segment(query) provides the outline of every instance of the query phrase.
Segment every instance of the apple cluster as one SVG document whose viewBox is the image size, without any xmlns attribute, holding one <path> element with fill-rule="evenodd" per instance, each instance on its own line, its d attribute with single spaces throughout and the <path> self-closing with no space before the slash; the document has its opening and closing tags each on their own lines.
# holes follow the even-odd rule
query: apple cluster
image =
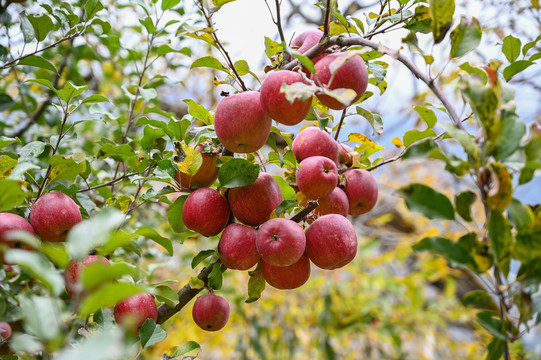
<svg viewBox="0 0 541 360">
<path fill-rule="evenodd" d="M 202 145 L 196 147 L 203 157 L 203 163 L 196 175 L 177 174 L 177 180 L 182 187 L 191 190 L 182 208 L 182 221 L 187 228 L 208 237 L 221 234 L 218 249 L 221 261 L 228 269 L 249 270 L 256 266 L 267 283 L 278 289 L 293 289 L 301 286 L 310 278 L 311 264 L 326 270 L 342 268 L 353 260 L 357 251 L 357 237 L 354 227 L 347 217 L 368 213 L 377 203 L 378 189 L 375 179 L 368 171 L 353 166 L 355 151 L 345 144 L 339 144 L 327 131 L 311 126 L 296 135 L 291 148 L 299 165 L 290 184 L 297 191 L 301 206 L 317 200 L 318 205 L 303 225 L 290 219 L 275 216 L 275 211 L 283 200 L 279 183 L 268 173 L 262 171 L 251 185 L 219 190 L 210 187 L 216 180 L 219 169 L 217 160 L 220 155 L 204 153 Z M 367 69 L 361 57 L 354 53 L 336 52 L 321 55 L 314 60 L 316 73 L 277 70 L 267 75 L 261 85 L 260 91 L 247 91 L 224 97 L 217 106 L 214 117 L 214 127 L 219 141 L 228 152 L 240 154 L 252 153 L 261 149 L 269 137 L 273 120 L 285 126 L 297 125 L 306 118 L 312 107 L 312 98 L 288 100 L 282 86 L 306 82 L 308 76 L 325 89 L 315 94 L 321 103 L 332 109 L 343 109 L 348 107 L 324 90 L 349 89 L 355 91 L 354 103 L 364 94 L 368 81 Z M 198 297 L 193 308 L 193 320 L 204 330 L 213 331 L 221 329 L 226 323 L 229 316 L 229 306 L 224 298 L 212 293 Z M 294 39 L 291 46 L 302 54 L 318 43 L 324 33 L 310 30 Z"/>
</svg>

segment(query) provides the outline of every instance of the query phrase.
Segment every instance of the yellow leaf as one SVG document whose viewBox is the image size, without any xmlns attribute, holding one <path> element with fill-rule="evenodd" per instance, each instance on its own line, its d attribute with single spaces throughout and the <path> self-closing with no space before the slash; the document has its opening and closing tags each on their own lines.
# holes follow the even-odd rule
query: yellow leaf
<svg viewBox="0 0 541 360">
<path fill-rule="evenodd" d="M 494 184 L 487 199 L 487 204 L 490 210 L 495 210 L 504 211 L 511 202 L 513 190 L 512 177 L 505 165 L 498 163 L 491 164 L 493 175 L 492 180 Z"/>
<path fill-rule="evenodd" d="M 392 139 L 392 144 L 393 144 L 398 147 L 402 147 L 403 145 L 402 140 L 398 137 L 396 137 Z"/>
<path fill-rule="evenodd" d="M 175 162 L 180 172 L 181 172 L 190 176 L 194 176 L 197 172 L 201 166 L 203 161 L 201 153 L 197 150 L 190 146 L 181 143 L 181 147 L 184 154 L 181 155 L 182 161 L 178 162 Z"/>
<path fill-rule="evenodd" d="M 375 143 L 366 136 L 362 134 L 358 133 L 350 133 L 348 137 L 348 141 L 350 141 L 366 145 L 372 148 L 376 147 Z"/>
<path fill-rule="evenodd" d="M 532 6 L 534 8 L 538 10 L 540 9 L 540 7 L 539 0 L 531 0 Z"/>
</svg>

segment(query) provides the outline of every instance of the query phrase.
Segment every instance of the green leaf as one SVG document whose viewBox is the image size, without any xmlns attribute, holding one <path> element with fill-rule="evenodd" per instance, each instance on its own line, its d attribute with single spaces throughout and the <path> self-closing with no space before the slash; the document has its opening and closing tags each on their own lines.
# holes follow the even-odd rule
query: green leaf
<svg viewBox="0 0 541 360">
<path fill-rule="evenodd" d="M 219 9 L 222 6 L 226 4 L 237 0 L 212 0 L 213 3 L 215 7 Z"/>
<path fill-rule="evenodd" d="M 297 59 L 299 60 L 299 61 L 310 73 L 315 74 L 316 70 L 313 62 L 311 59 L 295 50 L 292 49 L 288 47 L 286 47 L 287 52 L 289 53 Z"/>
<path fill-rule="evenodd" d="M 381 83 L 384 81 L 387 71 L 383 66 L 375 62 L 368 62 L 367 64 L 367 68 L 369 72 L 373 75 L 376 80 L 376 85 Z"/>
<path fill-rule="evenodd" d="M 464 295 L 463 302 L 464 306 L 468 307 L 479 308 L 485 308 L 489 303 L 490 298 L 488 293 L 484 290 L 474 290 L 469 292 Z"/>
<path fill-rule="evenodd" d="M 282 194 L 283 200 L 288 200 L 295 201 L 296 199 L 296 193 L 294 189 L 288 184 L 282 176 L 273 176 L 274 178 L 277 182 L 280 188 Z"/>
<path fill-rule="evenodd" d="M 415 129 L 410 130 L 405 133 L 403 139 L 404 144 L 406 147 L 418 141 L 423 139 L 435 137 L 437 135 L 435 131 L 433 129 L 429 128 L 423 131 L 422 131 Z"/>
<path fill-rule="evenodd" d="M 197 342 L 193 341 L 190 341 L 181 346 L 177 346 L 173 347 L 167 351 L 165 355 L 168 357 L 164 359 L 173 359 L 178 358 L 193 351 L 201 351 L 201 347 L 200 346 Z"/>
<path fill-rule="evenodd" d="M 221 264 L 222 263 L 218 262 L 213 265 L 211 272 L 208 277 L 208 286 L 216 290 L 217 290 L 221 289 L 223 281 L 223 274 L 221 268 Z"/>
<path fill-rule="evenodd" d="M 490 212 L 488 224 L 488 233 L 492 246 L 491 248 L 495 257 L 495 258 L 500 265 L 503 273 L 506 277 L 509 271 L 511 256 L 511 250 L 513 243 L 513 237 L 511 231 L 511 227 L 506 219 L 500 211 L 495 210 Z"/>
<path fill-rule="evenodd" d="M 207 250 L 203 250 L 198 253 L 192 260 L 191 265 L 192 269 L 193 269 L 199 264 L 207 258 L 215 254 L 217 252 L 214 250 L 209 250 L 211 249 Z"/>
<path fill-rule="evenodd" d="M 40 56 L 36 55 L 32 55 L 19 60 L 18 65 L 25 65 L 32 66 L 40 68 L 51 71 L 55 73 L 59 73 L 56 67 L 53 63 L 46 59 Z"/>
<path fill-rule="evenodd" d="M 373 132 L 373 134 L 371 135 L 377 136 L 381 135 L 383 132 L 383 121 L 380 115 L 379 114 L 371 113 L 370 111 L 366 110 L 359 106 L 356 107 L 356 112 L 360 115 L 364 117 L 370 124 L 372 128 Z"/>
<path fill-rule="evenodd" d="M 87 0 L 85 4 L 85 18 L 88 20 L 94 17 L 98 11 L 99 11 L 105 8 L 104 7 L 99 0 Z"/>
<path fill-rule="evenodd" d="M 430 109 L 426 107 L 418 105 L 419 106 L 415 106 L 414 110 L 418 113 L 422 120 L 427 124 L 429 128 L 431 128 L 435 126 L 437 122 L 437 118 L 433 110 Z"/>
<path fill-rule="evenodd" d="M 476 143 L 473 137 L 468 133 L 465 130 L 459 129 L 454 125 L 449 123 L 443 123 L 440 125 L 444 128 L 448 135 L 458 141 L 462 146 L 467 154 L 475 160 L 476 165 L 479 161 L 479 148 Z"/>
<path fill-rule="evenodd" d="M 42 154 L 45 148 L 45 147 L 50 146 L 44 142 L 38 141 L 34 141 L 27 144 L 18 151 L 19 158 L 19 162 L 24 162 L 31 159 L 35 158 Z"/>
<path fill-rule="evenodd" d="M 17 249 L 10 249 L 5 252 L 4 259 L 10 264 L 20 265 L 33 275 L 31 276 L 48 289 L 53 295 L 58 296 L 64 291 L 64 282 L 63 278 L 51 262 L 43 255 L 39 253 Z"/>
<path fill-rule="evenodd" d="M 94 94 L 82 100 L 81 104 L 90 103 L 110 102 L 110 100 L 106 97 L 102 95 L 98 94 Z"/>
<path fill-rule="evenodd" d="M 134 151 L 129 144 L 125 144 L 117 145 L 109 143 L 105 143 L 98 152 L 97 155 L 98 158 L 105 158 L 110 157 L 117 161 L 125 161 L 130 158 L 136 155 Z"/>
<path fill-rule="evenodd" d="M 455 9 L 455 0 L 429 0 L 429 13 L 432 21 L 431 24 L 431 29 L 433 34 L 434 42 L 437 43 L 441 42 L 450 28 L 452 24 L 453 17 Z"/>
<path fill-rule="evenodd" d="M 491 312 L 487 311 L 482 311 L 477 314 L 478 323 L 498 339 L 506 341 L 508 336 L 502 331 L 502 323 L 500 320 L 493 317 Z"/>
<path fill-rule="evenodd" d="M 152 88 L 149 88 L 147 89 L 143 87 L 139 87 L 139 92 L 142 98 L 147 102 L 157 98 L 158 95 L 156 90 Z"/>
<path fill-rule="evenodd" d="M 72 346 L 67 346 L 60 351 L 55 356 L 55 360 L 71 360 L 76 359 L 99 360 L 110 359 L 112 354 L 121 354 L 121 344 L 123 344 L 124 334 L 118 327 L 111 327 L 106 328 L 102 331 L 91 331 L 90 335 L 82 341 L 77 343 Z"/>
<path fill-rule="evenodd" d="M 17 160 L 7 155 L 0 155 L 0 178 L 2 178 L 7 177 L 7 176 L 12 169 L 18 164 Z"/>
<path fill-rule="evenodd" d="M 15 102 L 9 95 L 5 94 L 0 94 L 0 111 L 3 111 L 11 109 L 15 104 Z M 0 57 L 1 59 L 1 55 Z"/>
<path fill-rule="evenodd" d="M 58 316 L 64 312 L 64 305 L 60 299 L 49 296 L 38 296 L 33 295 L 29 296 L 22 296 L 20 302 L 24 313 L 25 321 L 25 330 L 35 336 L 43 342 L 46 343 L 57 338 L 61 333 L 61 329 L 64 319 L 60 316 Z"/>
<path fill-rule="evenodd" d="M 249 273 L 250 277 L 248 284 L 248 299 L 244 302 L 251 303 L 257 301 L 261 296 L 261 295 L 264 290 L 266 285 L 266 281 L 264 279 L 260 270 L 258 270 Z"/>
<path fill-rule="evenodd" d="M 72 99 L 81 94 L 85 91 L 89 89 L 87 85 L 79 86 L 74 85 L 70 82 L 68 81 L 61 90 L 59 90 L 56 92 L 59 97 L 68 104 Z"/>
<path fill-rule="evenodd" d="M 423 5 L 415 7 L 415 12 L 411 19 L 408 20 L 404 28 L 409 30 L 422 33 L 427 34 L 431 32 L 431 27 L 432 21 L 430 15 L 429 8 Z"/>
<path fill-rule="evenodd" d="M 4 136 L 0 136 L 0 149 L 17 142 L 20 142 L 20 139 L 16 138 L 12 138 Z"/>
<path fill-rule="evenodd" d="M 79 259 L 89 254 L 91 250 L 103 245 L 106 243 L 110 235 L 117 227 L 121 225 L 124 220 L 124 215 L 120 212 L 112 208 L 109 208 L 99 212 L 88 219 L 83 221 L 72 228 L 68 234 L 66 244 L 67 251 L 72 259 Z"/>
<path fill-rule="evenodd" d="M 239 60 L 234 63 L 235 70 L 236 69 L 238 74 L 241 76 L 248 74 L 248 73 L 257 78 L 257 77 L 250 69 L 248 63 L 244 60 Z"/>
<path fill-rule="evenodd" d="M 212 125 L 213 123 L 213 116 L 206 110 L 204 106 L 198 104 L 194 101 L 190 99 L 186 99 L 182 101 L 188 105 L 188 113 L 195 118 L 201 121 L 205 124 L 208 125 Z"/>
<path fill-rule="evenodd" d="M 452 220 L 455 218 L 453 206 L 450 200 L 444 195 L 423 184 L 410 184 L 398 190 L 398 194 L 404 197 L 407 207 L 412 211 L 420 212 L 430 219 L 441 219 Z"/>
<path fill-rule="evenodd" d="M 289 84 L 283 83 L 280 88 L 280 93 L 284 93 L 287 100 L 292 104 L 295 100 L 304 101 L 310 99 L 320 90 L 316 85 L 303 83 L 304 82 L 296 82 L 298 83 Z"/>
<path fill-rule="evenodd" d="M 502 51 L 506 57 L 509 62 L 512 63 L 517 59 L 520 54 L 521 47 L 521 43 L 520 39 L 517 38 L 512 35 L 508 35 L 503 39 L 502 50 Z"/>
<path fill-rule="evenodd" d="M 506 159 L 513 154 L 516 150 L 520 148 L 522 138 L 523 138 L 526 133 L 526 125 L 518 115 L 505 111 L 501 111 L 501 128 L 497 135 L 490 140 L 490 144 L 497 160 L 502 161 Z"/>
<path fill-rule="evenodd" d="M 35 38 L 34 28 L 33 28 L 32 24 L 27 17 L 24 11 L 20 13 L 21 25 L 21 31 L 23 35 L 24 43 L 26 44 L 32 42 Z"/>
<path fill-rule="evenodd" d="M 148 16 L 143 19 L 139 19 L 139 23 L 144 26 L 148 33 L 151 34 L 155 33 L 157 29 L 153 22 L 152 18 L 149 16 Z"/>
<path fill-rule="evenodd" d="M 169 287 L 164 285 L 160 285 L 155 288 L 153 293 L 157 300 L 164 302 L 168 307 L 173 308 L 179 303 L 179 296 L 176 291 Z"/>
<path fill-rule="evenodd" d="M 299 203 L 298 202 L 297 200 L 283 200 L 279 206 L 275 209 L 276 215 L 277 216 L 279 217 L 281 214 L 288 210 L 292 208 Z"/>
<path fill-rule="evenodd" d="M 480 68 L 471 66 L 467 61 L 459 66 L 459 68 L 463 70 L 472 75 L 478 76 L 479 77 L 483 79 L 483 84 L 487 84 L 488 78 L 487 73 L 481 69 Z"/>
<path fill-rule="evenodd" d="M 140 142 L 143 149 L 148 150 L 157 140 L 161 138 L 165 135 L 165 131 L 164 130 L 159 128 L 155 128 L 149 125 L 148 125 L 144 127 L 143 136 Z"/>
<path fill-rule="evenodd" d="M 161 7 L 161 9 L 165 11 L 174 7 L 180 3 L 180 0 L 162 0 Z"/>
<path fill-rule="evenodd" d="M 503 75 L 506 81 L 508 81 L 515 75 L 521 72 L 530 66 L 534 64 L 534 62 L 529 60 L 520 60 L 515 62 L 504 68 Z"/>
<path fill-rule="evenodd" d="M 518 229 L 519 233 L 523 232 L 527 233 L 533 230 L 535 225 L 535 216 L 531 208 L 528 206 L 515 199 L 513 199 L 507 209 L 510 223 L 514 225 Z"/>
<path fill-rule="evenodd" d="M 166 339 L 167 334 L 160 325 L 156 324 L 154 320 L 149 317 L 141 327 L 139 333 L 140 340 L 142 348 L 144 349 L 149 347 Z"/>
<path fill-rule="evenodd" d="M 93 263 L 86 266 L 81 270 L 80 275 L 81 282 L 85 289 L 90 290 L 94 289 L 99 286 L 121 278 L 126 275 L 131 275 L 132 277 L 136 277 L 140 271 L 136 266 L 126 263 L 120 262 L 109 264 L 105 264 L 99 261 Z"/>
<path fill-rule="evenodd" d="M 226 188 L 232 188 L 246 186 L 255 182 L 259 176 L 260 168 L 258 165 L 243 159 L 232 159 L 220 167 L 218 178 L 221 185 Z"/>
<path fill-rule="evenodd" d="M 50 17 L 46 13 L 39 16 L 33 15 L 35 14 L 31 14 L 27 16 L 27 17 L 33 28 L 35 37 L 39 42 L 43 41 L 46 37 L 48 33 L 54 29 L 54 24 Z"/>
<path fill-rule="evenodd" d="M 281 44 L 265 36 L 264 38 L 265 52 L 266 56 L 270 59 L 271 59 L 277 54 L 283 51 L 283 48 Z"/>
<path fill-rule="evenodd" d="M 476 265 L 474 260 L 469 251 L 458 243 L 442 237 L 426 237 L 412 247 L 416 251 L 430 251 L 430 252 L 442 255 L 448 259 L 451 263 L 469 266 L 474 269 Z"/>
<path fill-rule="evenodd" d="M 79 315 L 84 318 L 104 307 L 110 307 L 123 300 L 133 295 L 145 292 L 144 288 L 138 285 L 127 283 L 116 282 L 118 283 L 109 283 L 104 285 L 84 299 L 79 310 Z"/>
<path fill-rule="evenodd" d="M 211 68 L 229 73 L 228 69 L 224 67 L 220 61 L 214 57 L 210 56 L 207 56 L 196 60 L 192 63 L 191 68 L 192 69 L 200 67 L 204 67 Z"/>
<path fill-rule="evenodd" d="M 203 281 L 196 277 L 191 277 L 189 283 L 190 288 L 195 290 L 199 290 L 204 288 L 205 287 L 205 283 Z"/>
<path fill-rule="evenodd" d="M 497 337 L 496 337 L 489 343 L 488 348 L 488 353 L 486 359 L 487 360 L 500 360 L 503 356 L 507 342 Z"/>
<path fill-rule="evenodd" d="M 170 257 L 173 255 L 173 248 L 171 240 L 160 235 L 155 229 L 148 227 L 141 227 L 133 234 L 137 236 L 142 236 L 146 238 L 150 239 L 157 243 L 166 249 Z"/>
<path fill-rule="evenodd" d="M 5 179 L 0 180 L 0 211 L 7 211 L 11 210 L 16 207 L 23 204 L 28 194 L 23 190 L 21 182 L 17 180 Z"/>
<path fill-rule="evenodd" d="M 170 207 L 166 214 L 168 219 L 169 223 L 175 232 L 180 233 L 186 231 L 186 228 L 182 220 L 182 210 L 184 203 L 189 195 L 185 195 L 178 197 L 175 201 Z"/>
<path fill-rule="evenodd" d="M 537 42 L 539 42 L 541 39 L 541 35 L 539 35 L 535 40 L 527 43 L 523 46 L 522 51 L 523 56 L 525 56 L 528 51 L 529 50 L 534 47 L 536 46 Z"/>
<path fill-rule="evenodd" d="M 476 194 L 469 190 L 461 193 L 455 196 L 455 205 L 457 213 L 465 220 L 469 222 L 473 220 L 471 216 L 471 207 L 474 202 L 476 198 Z"/>
<path fill-rule="evenodd" d="M 482 31 L 478 20 L 474 16 L 470 19 L 461 16 L 460 24 L 450 33 L 451 45 L 450 57 L 452 58 L 461 57 L 477 47 L 481 41 Z"/>
<path fill-rule="evenodd" d="M 49 178 L 50 182 L 65 180 L 72 180 L 78 175 L 82 173 L 86 170 L 86 157 L 84 153 L 77 153 L 67 156 L 55 155 L 50 158 L 49 162 L 51 166 L 51 170 Z"/>
</svg>

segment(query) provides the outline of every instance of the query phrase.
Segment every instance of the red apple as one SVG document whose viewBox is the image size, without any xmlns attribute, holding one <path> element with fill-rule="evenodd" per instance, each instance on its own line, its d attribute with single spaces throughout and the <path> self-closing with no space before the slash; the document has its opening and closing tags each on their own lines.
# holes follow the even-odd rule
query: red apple
<svg viewBox="0 0 541 360">
<path fill-rule="evenodd" d="M 331 194 L 338 184 L 338 174 L 335 162 L 324 156 L 312 156 L 301 161 L 300 168 L 296 173 L 296 180 L 299 190 L 309 199 L 316 199 L 323 198 Z"/>
<path fill-rule="evenodd" d="M 309 30 L 302 33 L 293 39 L 290 45 L 291 48 L 302 54 L 306 53 L 309 50 L 319 43 L 323 36 L 323 32 L 319 30 Z M 322 54 L 311 60 L 315 64 L 327 54 Z M 306 70 L 307 74 L 309 75 L 308 71 Z"/>
<path fill-rule="evenodd" d="M 353 149 L 349 146 L 348 145 L 339 143 L 339 163 L 347 166 L 351 166 L 353 162 L 353 157 L 354 149 Z"/>
<path fill-rule="evenodd" d="M 338 143 L 326 132 L 316 127 L 308 127 L 299 133 L 295 138 L 292 144 L 292 150 L 299 162 L 311 156 L 324 156 L 332 160 L 336 163 L 338 163 L 338 153 L 339 155 Z"/>
<path fill-rule="evenodd" d="M 262 259 L 269 264 L 275 266 L 288 266 L 297 262 L 304 253 L 306 246 L 306 237 L 301 226 L 292 220 L 281 218 L 274 218 L 264 223 L 257 231 L 256 243 L 257 249 Z"/>
<path fill-rule="evenodd" d="M 64 242 L 70 229 L 75 225 L 82 221 L 81 213 L 77 204 L 67 194 L 56 192 L 51 192 L 42 196 L 34 203 L 29 216 L 30 223 L 37 234 L 44 240 L 54 242 Z"/>
<path fill-rule="evenodd" d="M 269 219 L 271 214 L 282 202 L 282 194 L 279 186 L 276 180 L 268 173 L 261 172 L 255 182 L 249 185 L 230 189 L 228 193 L 228 198 L 231 210 L 236 218 L 241 222 L 247 225 L 254 226 L 260 225 Z"/>
<path fill-rule="evenodd" d="M 264 261 L 262 261 L 262 266 L 261 268 L 263 277 L 268 284 L 278 289 L 294 289 L 303 285 L 310 278 L 310 262 L 307 256 L 304 253 L 297 262 L 289 266 L 281 267 L 271 265 Z"/>
<path fill-rule="evenodd" d="M 230 269 L 247 270 L 256 265 L 260 258 L 259 254 L 256 247 L 256 241 L 257 231 L 254 229 L 245 225 L 234 223 L 226 227 L 221 236 L 218 248 L 221 262 Z"/>
<path fill-rule="evenodd" d="M 225 227 L 229 221 L 230 211 L 228 202 L 217 190 L 208 188 L 201 188 L 192 192 L 185 201 L 182 211 L 182 219 L 185 226 L 189 229 L 197 232 L 207 237 L 219 234 Z"/>
<path fill-rule="evenodd" d="M 138 328 L 142 326 L 146 320 L 150 318 L 157 322 L 157 307 L 152 295 L 145 293 L 140 293 L 127 298 L 116 304 L 114 308 L 114 316 L 116 323 L 121 325 L 131 332 L 136 332 Z"/>
<path fill-rule="evenodd" d="M 331 194 L 326 197 L 322 198 L 318 200 L 319 205 L 314 211 L 314 215 L 321 216 L 329 214 L 337 214 L 341 215 L 345 217 L 348 215 L 349 207 L 349 202 L 347 197 L 344 191 L 338 187 L 335 187 Z"/>
<path fill-rule="evenodd" d="M 212 294 L 206 294 L 197 298 L 192 309 L 192 314 L 194 322 L 202 329 L 208 331 L 216 331 L 222 329 L 227 323 L 229 318 L 230 310 L 229 304 L 226 299 L 218 295 Z"/>
<path fill-rule="evenodd" d="M 347 218 L 337 214 L 330 214 L 317 218 L 306 231 L 306 252 L 311 261 L 317 266 L 323 269 L 336 269 L 344 266 L 353 260 L 357 251 L 357 236 L 354 228 Z"/>
<path fill-rule="evenodd" d="M 6 340 L 11 336 L 12 332 L 12 330 L 10 324 L 6 322 L 0 322 L 0 329 L 3 329 L 4 331 L 5 332 L 0 332 L 0 340 L 3 339 L 0 343 Z"/>
<path fill-rule="evenodd" d="M 332 109 L 341 110 L 354 103 L 363 95 L 366 90 L 368 83 L 368 73 L 363 59 L 358 55 L 345 51 L 347 52 L 337 52 L 326 56 L 315 64 L 316 72 L 315 76 L 324 86 L 330 90 L 339 89 L 339 88 L 350 89 L 356 92 L 356 95 L 350 104 L 344 104 L 329 95 L 317 95 L 318 99 L 325 105 Z M 333 69 L 338 66 L 337 70 Z"/>
<path fill-rule="evenodd" d="M 17 243 L 17 239 L 8 239 L 7 233 L 11 231 L 25 231 L 33 235 L 34 235 L 34 230 L 28 221 L 24 218 L 18 215 L 10 213 L 0 213 L 0 244 L 4 244 L 10 247 L 14 247 Z"/>
<path fill-rule="evenodd" d="M 254 91 L 249 91 L 229 96 L 221 100 L 216 109 L 214 119 L 214 124 L 216 135 L 225 148 L 230 151 L 237 153 L 249 153 L 257 151 L 265 144 L 270 133 L 272 122 L 271 118 L 266 115 L 261 106 L 260 97 L 259 93 Z"/>
<path fill-rule="evenodd" d="M 344 172 L 344 175 L 346 179 L 345 192 L 348 198 L 349 204 L 349 214 L 355 216 L 369 212 L 376 204 L 378 197 L 378 188 L 376 180 L 371 173 L 363 169 L 351 169 Z"/>
<path fill-rule="evenodd" d="M 269 74 L 262 83 L 260 91 L 261 106 L 267 115 L 278 122 L 285 125 L 296 125 L 305 119 L 310 110 L 312 102 L 312 97 L 306 100 L 301 101 L 297 99 L 290 103 L 286 98 L 285 93 L 281 92 L 281 86 L 284 84 L 290 85 L 299 82 L 304 82 L 302 76 L 297 72 L 286 70 L 280 70 Z"/>
<path fill-rule="evenodd" d="M 84 288 L 80 278 L 81 271 L 89 265 L 96 262 L 100 262 L 108 266 L 110 263 L 108 259 L 102 256 L 96 255 L 90 255 L 81 260 L 73 260 L 69 263 L 64 272 L 64 277 L 66 290 L 70 297 L 77 297 L 79 296 L 84 297 L 85 295 Z"/>
<path fill-rule="evenodd" d="M 215 165 L 220 156 L 220 152 L 214 152 L 211 148 L 211 152 L 204 152 L 204 147 L 210 144 L 204 143 L 197 145 L 196 149 L 202 154 L 202 163 L 198 171 L 193 176 L 177 171 L 175 178 L 178 183 L 180 183 L 183 188 L 196 189 L 203 187 L 209 187 L 215 182 L 218 176 L 219 168 Z"/>
</svg>

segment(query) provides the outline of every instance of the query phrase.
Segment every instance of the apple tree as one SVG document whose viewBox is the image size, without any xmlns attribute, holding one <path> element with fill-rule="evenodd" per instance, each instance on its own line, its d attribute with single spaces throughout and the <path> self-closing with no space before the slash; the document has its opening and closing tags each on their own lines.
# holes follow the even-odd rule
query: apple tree
<svg viewBox="0 0 541 360">
<path fill-rule="evenodd" d="M 455 194 L 424 181 L 405 183 L 394 189 L 410 211 L 419 213 L 442 230 L 418 239 L 410 246 L 417 256 L 435 256 L 479 281 L 480 286 L 463 297 L 463 307 L 478 309 L 475 318 L 487 337 L 485 353 L 488 359 L 510 358 L 517 342 L 537 324 L 541 305 L 538 244 L 541 240 L 541 208 L 523 203 L 513 195 L 516 189 L 535 181 L 541 167 L 541 132 L 538 124 L 522 121 L 516 106 L 513 81 L 535 69 L 541 35 L 501 35 L 501 43 L 491 46 L 495 59 L 483 62 L 473 55 L 481 43 L 484 28 L 476 17 L 456 14 L 455 0 L 382 0 L 371 8 L 353 11 L 334 0 L 305 5 L 322 16 L 315 28 L 293 35 L 282 12 L 296 5 L 265 2 L 277 32 L 264 37 L 266 64 L 253 64 L 232 57 L 213 19 L 234 0 L 141 0 L 130 2 L 93 1 L 0 1 L 0 262 L 0 318 L 1 354 L 10 359 L 135 358 L 168 336 L 162 325 L 178 313 L 193 318 L 193 325 L 207 331 L 225 331 L 232 309 L 223 288 L 233 270 L 247 274 L 242 296 L 245 306 L 257 306 L 266 286 L 291 292 L 309 282 L 313 272 L 327 274 L 343 272 L 360 253 L 355 219 L 372 211 L 381 197 L 376 173 L 396 163 L 421 159 L 442 165 L 441 169 L 464 187 Z M 396 64 L 405 68 L 427 92 L 410 105 L 420 121 L 392 140 L 394 148 L 389 154 L 377 140 L 385 128 L 384 116 L 367 106 L 397 85 L 387 81 Z M 178 358 L 201 347 L 192 341 L 163 353 L 163 359 Z M 353 124 L 361 119 L 369 124 L 370 133 L 358 132 Z M 159 273 L 164 267 L 181 275 L 173 279 Z M 539 4 L 533 0 L 527 7 L 539 15 Z M 181 88 L 182 97 L 168 94 L 172 88 Z M 450 224 L 461 228 L 458 232 L 445 231 Z M 330 359 L 332 346 L 326 342 L 325 352 Z"/>
</svg>

